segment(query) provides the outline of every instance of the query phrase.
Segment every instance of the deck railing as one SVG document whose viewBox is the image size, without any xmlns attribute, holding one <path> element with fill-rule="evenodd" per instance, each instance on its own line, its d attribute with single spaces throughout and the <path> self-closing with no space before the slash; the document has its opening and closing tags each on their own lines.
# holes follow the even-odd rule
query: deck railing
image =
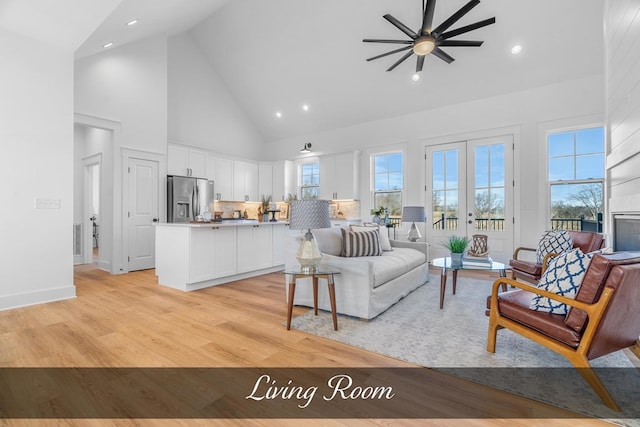
<svg viewBox="0 0 640 427">
<path fill-rule="evenodd" d="M 585 231 L 602 232 L 602 215 L 600 212 L 596 220 L 585 219 L 584 216 L 577 218 L 551 218 L 551 229 L 556 230 Z M 474 229 L 484 231 L 504 231 L 505 218 L 495 218 L 491 219 L 483 218 L 474 219 L 475 224 Z M 433 229 L 440 230 L 459 230 L 459 219 L 456 217 L 445 217 L 443 213 L 440 218 L 433 223 Z"/>
</svg>

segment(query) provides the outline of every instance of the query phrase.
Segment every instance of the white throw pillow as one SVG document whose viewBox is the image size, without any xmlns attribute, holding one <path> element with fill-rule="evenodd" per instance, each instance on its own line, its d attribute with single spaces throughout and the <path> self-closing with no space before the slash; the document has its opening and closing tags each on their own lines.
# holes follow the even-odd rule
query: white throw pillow
<svg viewBox="0 0 640 427">
<path fill-rule="evenodd" d="M 350 227 L 351 231 L 357 232 L 364 231 L 368 231 L 372 229 L 378 229 L 379 233 L 380 246 L 382 251 L 391 251 L 393 250 L 391 246 L 390 241 L 386 227 L 380 226 L 376 224 L 372 224 L 370 225 L 366 225 L 362 226 L 352 225 Z"/>
<path fill-rule="evenodd" d="M 595 252 L 585 254 L 578 248 L 577 248 L 559 255 L 551 260 L 541 278 L 537 287 L 539 288 L 565 297 L 574 299 L 586 273 L 588 267 Z M 537 311 L 542 311 L 557 314 L 567 314 L 569 307 L 565 304 L 536 294 L 532 299 L 530 309 Z"/>
<path fill-rule="evenodd" d="M 312 233 L 317 242 L 320 253 L 337 256 L 340 256 L 342 251 L 342 236 L 339 227 L 330 227 L 332 228 L 318 229 L 313 229 Z"/>
</svg>

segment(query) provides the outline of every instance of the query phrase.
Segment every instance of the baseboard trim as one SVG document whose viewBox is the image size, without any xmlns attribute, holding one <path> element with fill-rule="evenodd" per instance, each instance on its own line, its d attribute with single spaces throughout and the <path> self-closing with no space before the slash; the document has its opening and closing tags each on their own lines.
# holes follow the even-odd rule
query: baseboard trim
<svg viewBox="0 0 640 427">
<path fill-rule="evenodd" d="M 25 293 L 4 296 L 0 296 L 0 311 L 8 310 L 23 307 L 74 298 L 76 297 L 76 288 L 74 285 L 65 287 Z"/>
</svg>

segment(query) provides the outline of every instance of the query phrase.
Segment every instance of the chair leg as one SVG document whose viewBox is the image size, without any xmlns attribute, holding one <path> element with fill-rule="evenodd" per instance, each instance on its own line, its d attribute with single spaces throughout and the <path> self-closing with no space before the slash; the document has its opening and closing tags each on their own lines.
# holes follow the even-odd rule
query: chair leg
<svg viewBox="0 0 640 427">
<path fill-rule="evenodd" d="M 490 315 L 489 322 L 488 330 L 487 347 L 487 352 L 495 353 L 496 342 L 497 338 L 497 334 L 498 326 L 496 317 L 492 310 Z"/>
<path fill-rule="evenodd" d="M 570 360 L 571 362 L 585 380 L 601 399 L 606 406 L 618 412 L 621 412 L 621 410 L 605 386 L 592 368 L 588 360 L 584 359 L 580 360 Z"/>
</svg>

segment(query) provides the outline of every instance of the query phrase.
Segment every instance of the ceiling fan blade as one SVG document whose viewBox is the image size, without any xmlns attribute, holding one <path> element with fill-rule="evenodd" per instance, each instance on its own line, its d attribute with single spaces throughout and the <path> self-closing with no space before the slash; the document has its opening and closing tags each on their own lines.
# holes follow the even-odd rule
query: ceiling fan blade
<svg viewBox="0 0 640 427">
<path fill-rule="evenodd" d="M 462 27 L 442 34 L 438 36 L 438 40 L 445 40 L 452 37 L 486 26 L 490 25 L 495 23 L 495 17 L 480 21 L 473 24 Z"/>
<path fill-rule="evenodd" d="M 399 29 L 410 37 L 414 39 L 418 37 L 418 36 L 415 32 L 405 25 L 389 14 L 387 14 L 383 16 L 383 17 Z"/>
<path fill-rule="evenodd" d="M 466 5 L 461 8 L 436 28 L 432 33 L 440 34 L 448 29 L 452 25 L 456 22 L 466 14 L 472 9 L 480 3 L 480 0 L 470 0 Z"/>
<path fill-rule="evenodd" d="M 467 47 L 478 47 L 482 45 L 484 41 L 477 41 L 457 40 L 444 40 L 438 43 L 439 46 L 450 47 L 458 46 Z"/>
<path fill-rule="evenodd" d="M 408 58 L 413 54 L 413 51 L 410 51 L 408 52 L 388 69 L 385 71 L 391 71 Z"/>
<path fill-rule="evenodd" d="M 445 52 L 438 48 L 437 48 L 432 51 L 432 54 L 446 62 L 450 64 L 450 63 L 456 60 Z"/>
<path fill-rule="evenodd" d="M 370 58 L 366 59 L 366 61 L 370 61 L 378 59 L 392 54 L 397 53 L 402 51 L 407 50 L 412 48 L 412 46 L 407 46 L 387 52 Z"/>
<path fill-rule="evenodd" d="M 368 43 L 382 43 L 401 44 L 414 44 L 413 40 L 398 40 L 378 39 L 363 39 L 363 42 Z"/>
<path fill-rule="evenodd" d="M 434 14 L 436 0 L 426 0 L 426 4 L 424 14 L 422 26 L 422 35 L 431 34 L 432 25 Z"/>
<path fill-rule="evenodd" d="M 423 68 L 426 55 L 418 55 L 416 67 L 416 73 L 422 72 Z"/>
</svg>

